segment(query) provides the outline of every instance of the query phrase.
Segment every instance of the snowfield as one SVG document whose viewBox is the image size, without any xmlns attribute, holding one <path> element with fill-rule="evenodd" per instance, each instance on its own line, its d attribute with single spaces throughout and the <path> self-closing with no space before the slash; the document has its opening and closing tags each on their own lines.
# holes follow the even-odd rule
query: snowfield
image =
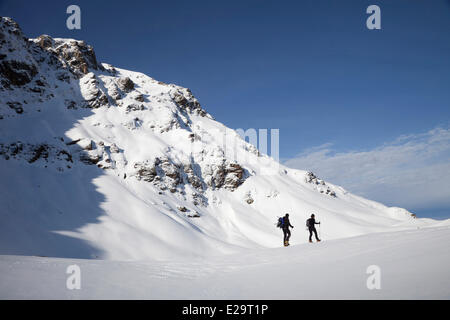
<svg viewBox="0 0 450 320">
<path fill-rule="evenodd" d="M 3 298 L 310 298 L 398 298 L 403 297 L 448 298 L 448 226 L 450 222 L 420 218 L 402 208 L 390 207 L 355 195 L 306 171 L 290 169 L 280 164 L 208 114 L 189 89 L 161 82 L 141 73 L 117 68 L 97 61 L 93 48 L 80 40 L 52 38 L 45 34 L 35 39 L 27 39 L 13 19 L 0 17 L 0 256 L 0 291 Z M 79 292 L 65 290 L 65 267 L 70 264 L 79 264 L 83 271 L 83 289 Z M 368 264 L 379 264 L 383 272 L 383 290 L 375 292 L 365 289 L 365 269 Z M 320 233 L 326 241 L 316 245 L 307 244 L 305 221 L 313 212 L 322 223 Z M 282 248 L 282 232 L 275 225 L 278 217 L 288 213 L 294 228 L 290 248 Z"/>
<path fill-rule="evenodd" d="M 243 250 L 239 253 L 215 258 L 161 261 L 157 262 L 131 261 L 82 260 L 38 257 L 0 256 L 0 298 L 5 299 L 450 299 L 450 249 L 450 226 L 437 228 L 425 228 L 416 230 L 373 234 L 344 239 L 273 249 Z M 81 290 L 69 290 L 65 287 L 68 276 L 66 272 L 67 266 L 76 264 L 81 269 Z M 368 290 L 366 283 L 370 275 L 365 272 L 370 265 L 377 265 L 381 270 L 380 289 Z M 306 237 L 306 230 L 297 230 L 293 237 Z"/>
</svg>

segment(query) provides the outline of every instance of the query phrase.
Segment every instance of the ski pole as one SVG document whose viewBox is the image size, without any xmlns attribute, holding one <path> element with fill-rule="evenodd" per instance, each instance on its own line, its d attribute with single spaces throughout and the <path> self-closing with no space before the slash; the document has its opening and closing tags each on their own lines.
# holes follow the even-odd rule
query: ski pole
<svg viewBox="0 0 450 320">
<path fill-rule="evenodd" d="M 321 234 L 321 221 L 319 224 L 319 238 L 322 239 Z"/>
</svg>

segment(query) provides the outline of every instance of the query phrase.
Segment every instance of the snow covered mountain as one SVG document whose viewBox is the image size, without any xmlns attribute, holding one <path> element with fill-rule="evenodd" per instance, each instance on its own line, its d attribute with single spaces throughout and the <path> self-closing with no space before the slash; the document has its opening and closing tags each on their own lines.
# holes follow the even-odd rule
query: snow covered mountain
<svg viewBox="0 0 450 320">
<path fill-rule="evenodd" d="M 188 89 L 155 80 L 141 73 L 120 69 L 98 61 L 93 48 L 82 41 L 55 38 L 45 35 L 29 40 L 11 18 L 0 17 L 0 254 L 33 255 L 73 258 L 94 258 L 124 260 L 158 260 L 179 257 L 198 257 L 231 253 L 247 248 L 276 247 L 282 245 L 280 230 L 275 227 L 276 218 L 289 211 L 294 229 L 291 245 L 306 242 L 305 220 L 313 212 L 322 222 L 322 236 L 326 239 L 335 239 L 371 233 L 407 229 L 440 224 L 430 219 L 417 219 L 405 209 L 389 207 L 354 195 L 317 177 L 313 173 L 284 167 L 260 152 L 236 133 L 213 119 Z"/>
</svg>

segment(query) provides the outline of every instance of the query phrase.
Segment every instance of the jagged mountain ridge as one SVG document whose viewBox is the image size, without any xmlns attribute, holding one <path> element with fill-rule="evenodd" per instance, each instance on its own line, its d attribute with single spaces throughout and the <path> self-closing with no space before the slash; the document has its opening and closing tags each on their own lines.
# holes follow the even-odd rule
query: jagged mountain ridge
<svg viewBox="0 0 450 320">
<path fill-rule="evenodd" d="M 155 117 L 145 123 L 153 131 L 162 135 L 170 130 L 182 128 L 189 133 L 184 139 L 188 142 L 193 143 L 200 138 L 192 127 L 191 115 L 212 118 L 201 106 L 189 89 L 156 81 L 143 75 L 136 75 L 140 82 L 147 81 L 159 89 L 159 97 L 141 89 L 127 76 L 120 76 L 120 72 L 112 66 L 98 64 L 93 48 L 82 41 L 67 39 L 54 39 L 47 35 L 34 39 L 24 38 L 17 24 L 10 19 L 4 18 L 2 48 L 5 53 L 1 63 L 2 79 L 2 91 L 10 94 L 3 105 L 10 107 L 2 110 L 2 117 L 15 117 L 24 113 L 40 112 L 47 102 L 65 93 L 67 86 L 75 82 L 79 82 L 80 92 L 74 92 L 64 99 L 64 107 L 69 110 L 84 108 L 120 108 L 122 113 L 128 114 L 129 121 L 117 125 L 123 125 L 130 130 L 138 130 L 144 123 L 140 115 L 152 109 L 151 100 L 155 100 L 168 108 L 156 110 L 161 121 L 155 121 Z M 1 145 L 1 151 L 7 158 L 23 156 L 30 164 L 42 159 L 46 162 L 50 159 L 66 162 L 59 170 L 70 169 L 72 163 L 77 160 L 87 164 L 92 164 L 104 169 L 130 168 L 121 173 L 149 182 L 159 182 L 162 190 L 169 189 L 174 193 L 180 184 L 188 184 L 197 190 L 202 191 L 208 187 L 233 189 L 243 183 L 246 174 L 239 164 L 230 162 L 224 157 L 220 157 L 209 169 L 208 179 L 203 179 L 195 168 L 199 165 L 193 157 L 187 163 L 178 163 L 166 155 L 129 164 L 124 155 L 124 151 L 119 149 L 116 144 L 105 145 L 103 141 L 95 141 L 83 136 L 69 141 L 64 137 L 56 137 L 63 143 L 53 144 L 46 142 L 35 144 L 24 144 L 19 141 Z M 165 113 L 163 118 L 160 111 Z"/>
<path fill-rule="evenodd" d="M 45 35 L 29 40 L 12 19 L 2 17 L 0 25 L 0 156 L 2 181 L 11 181 L 8 185 L 2 182 L 2 231 L 0 252 L 75 257 L 98 257 L 116 259 L 159 259 L 183 255 L 204 255 L 229 252 L 241 247 L 275 246 L 279 244 L 279 232 L 273 225 L 274 219 L 285 212 L 291 212 L 294 221 L 303 220 L 313 211 L 329 221 L 328 239 L 384 230 L 395 227 L 405 228 L 432 222 L 420 219 L 414 220 L 405 209 L 391 208 L 350 194 L 343 189 L 319 179 L 312 173 L 283 167 L 240 138 L 238 134 L 217 122 L 205 111 L 189 89 L 160 82 L 140 73 L 125 70 L 97 61 L 93 48 L 82 41 L 55 38 Z M 264 167 L 277 168 L 270 174 L 264 174 Z M 306 237 L 292 240 L 298 243 L 306 241 Z M 20 224 L 24 222 L 33 224 L 26 229 Z M 18 235 L 28 240 L 17 241 Z M 75 244 L 67 239 L 80 239 Z M 34 208 L 26 202 L 36 202 Z"/>
</svg>

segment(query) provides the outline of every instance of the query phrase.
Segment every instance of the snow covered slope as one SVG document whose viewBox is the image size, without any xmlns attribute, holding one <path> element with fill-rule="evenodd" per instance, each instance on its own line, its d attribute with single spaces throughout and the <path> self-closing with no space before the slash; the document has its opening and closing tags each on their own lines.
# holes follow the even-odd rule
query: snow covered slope
<svg viewBox="0 0 450 320">
<path fill-rule="evenodd" d="M 280 230 L 273 225 L 278 217 L 289 211 L 295 229 L 291 244 L 306 243 L 305 220 L 312 212 L 323 222 L 321 232 L 324 239 L 334 239 L 371 233 L 436 225 L 436 220 L 416 219 L 405 209 L 392 208 L 358 197 L 307 172 L 283 167 L 240 138 L 238 134 L 213 119 L 188 89 L 160 82 L 140 73 L 129 71 L 98 63 L 93 48 L 81 41 L 66 39 L 54 39 L 46 35 L 33 39 L 26 39 L 13 19 L 1 17 L 0 25 L 0 254 L 127 260 L 156 260 L 217 255 L 236 252 L 245 248 L 266 248 L 279 246 L 281 242 Z"/>
<path fill-rule="evenodd" d="M 256 250 L 206 259 L 176 260 L 163 262 L 135 261 L 124 262 L 11 256 L 0 256 L 0 299 L 216 299 L 425 299 L 450 299 L 450 279 L 449 275 L 450 255 L 448 244 L 450 240 L 450 227 L 431 228 L 393 233 L 379 233 L 312 244 L 303 244 L 294 247 Z M 68 277 L 67 268 L 74 264 L 80 267 L 81 290 L 67 290 L 66 283 Z M 380 289 L 369 290 L 366 284 L 369 277 L 367 270 L 372 265 L 378 266 L 380 271 Z"/>
</svg>

